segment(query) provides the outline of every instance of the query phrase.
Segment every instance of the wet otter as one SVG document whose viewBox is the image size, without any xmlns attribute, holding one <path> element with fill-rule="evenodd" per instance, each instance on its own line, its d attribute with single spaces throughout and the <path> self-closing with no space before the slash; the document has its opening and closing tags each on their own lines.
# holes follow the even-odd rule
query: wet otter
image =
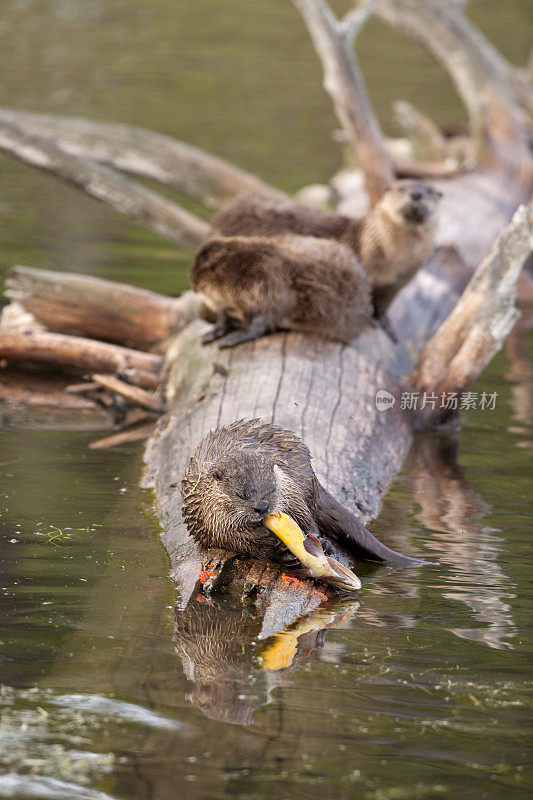
<svg viewBox="0 0 533 800">
<path fill-rule="evenodd" d="M 309 450 L 293 432 L 256 419 L 238 421 L 210 432 L 200 443 L 191 459 L 181 484 L 183 517 L 190 534 L 202 548 L 216 547 L 233 551 L 245 556 L 291 563 L 291 543 L 285 536 L 286 547 L 267 526 L 275 514 L 289 515 L 310 539 L 321 538 L 327 552 L 327 539 L 341 543 L 361 558 L 406 566 L 418 562 L 385 546 L 323 488 L 313 472 Z"/>
<path fill-rule="evenodd" d="M 299 205 L 291 201 L 258 195 L 243 195 L 236 198 L 214 216 L 211 223 L 213 232 L 229 237 L 238 236 L 263 236 L 274 237 L 289 232 L 295 234 L 339 241 L 351 249 L 365 270 L 372 288 L 372 298 L 376 317 L 381 318 L 397 293 L 428 260 L 434 247 L 437 219 L 437 206 L 442 193 L 424 181 L 414 180 L 399 180 L 391 185 L 377 204 L 362 220 Z"/>
<path fill-rule="evenodd" d="M 192 284 L 210 310 L 218 317 L 215 326 L 203 339 L 204 343 L 220 338 L 219 347 L 229 347 L 276 330 L 292 330 L 318 334 L 326 338 L 348 342 L 357 337 L 366 326 L 375 324 L 367 279 L 358 261 L 347 247 L 335 241 L 287 234 L 274 237 L 249 236 L 215 237 L 208 241 L 197 255 L 191 270 Z"/>
</svg>

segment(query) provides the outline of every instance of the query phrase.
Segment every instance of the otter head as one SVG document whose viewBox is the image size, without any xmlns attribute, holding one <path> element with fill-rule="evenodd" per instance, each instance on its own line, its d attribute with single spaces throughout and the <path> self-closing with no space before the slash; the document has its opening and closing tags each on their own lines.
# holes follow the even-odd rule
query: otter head
<svg viewBox="0 0 533 800">
<path fill-rule="evenodd" d="M 191 268 L 191 281 L 194 289 L 198 290 L 205 277 L 209 281 L 210 274 L 220 263 L 224 255 L 224 248 L 225 240 L 220 238 L 212 238 L 207 241 L 197 253 Z"/>
<path fill-rule="evenodd" d="M 277 484 L 273 463 L 261 458 L 254 453 L 243 448 L 238 454 L 219 459 L 196 476 L 193 471 L 188 471 L 182 483 L 183 515 L 188 528 L 201 546 L 206 547 L 216 546 L 234 550 L 240 536 L 261 525 L 265 515 L 277 510 Z"/>
<path fill-rule="evenodd" d="M 442 196 L 442 192 L 424 181 L 414 180 L 399 180 L 392 184 L 384 194 L 378 205 L 381 211 L 386 213 L 393 221 L 403 224 L 407 223 L 412 226 L 422 226 L 429 221 L 434 219 L 439 201 Z"/>
</svg>

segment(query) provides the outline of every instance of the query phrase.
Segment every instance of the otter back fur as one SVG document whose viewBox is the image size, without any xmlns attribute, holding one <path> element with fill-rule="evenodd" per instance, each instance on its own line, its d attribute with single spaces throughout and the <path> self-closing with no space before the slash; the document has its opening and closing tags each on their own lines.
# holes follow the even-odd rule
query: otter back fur
<svg viewBox="0 0 533 800">
<path fill-rule="evenodd" d="M 261 522 L 265 516 L 278 510 L 290 515 L 306 533 L 324 537 L 347 547 L 363 558 L 411 566 L 416 561 L 388 548 L 373 536 L 361 523 L 323 488 L 314 473 L 308 448 L 292 431 L 255 419 L 238 421 L 210 432 L 200 443 L 189 463 L 181 484 L 183 518 L 191 535 L 202 548 L 218 547 L 256 558 L 282 560 L 284 546 Z"/>
<path fill-rule="evenodd" d="M 300 235 L 337 240 L 348 246 L 353 252 L 365 270 L 372 288 L 372 295 L 376 317 L 381 317 L 397 293 L 427 261 L 434 247 L 437 222 L 437 207 L 441 192 L 425 182 L 414 180 L 400 180 L 391 185 L 377 204 L 362 220 L 322 210 L 306 207 L 288 200 L 251 194 L 239 196 L 218 212 L 212 219 L 212 231 L 226 236 L 262 236 L 275 237 L 288 232 Z"/>
<path fill-rule="evenodd" d="M 332 240 L 284 234 L 276 237 L 237 236 L 212 238 L 197 254 L 191 270 L 192 284 L 210 311 L 219 316 L 217 325 L 203 340 L 221 339 L 220 346 L 227 347 L 278 330 L 292 330 L 317 334 L 326 338 L 347 342 L 353 340 L 367 325 L 374 324 L 369 285 L 364 272 L 351 251 L 343 245 Z"/>
</svg>

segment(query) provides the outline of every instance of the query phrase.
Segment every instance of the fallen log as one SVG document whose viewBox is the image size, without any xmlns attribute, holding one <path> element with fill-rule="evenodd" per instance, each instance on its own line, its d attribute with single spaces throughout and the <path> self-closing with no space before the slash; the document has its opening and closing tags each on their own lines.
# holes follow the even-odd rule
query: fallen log
<svg viewBox="0 0 533 800">
<path fill-rule="evenodd" d="M 21 266 L 15 266 L 9 270 L 5 284 L 5 296 L 18 303 L 40 323 L 52 331 L 79 334 L 101 340 L 116 342 L 133 348 L 144 349 L 164 340 L 197 316 L 199 301 L 195 293 L 187 292 L 179 298 L 171 298 L 146 290 L 86 275 L 44 270 Z"/>
<path fill-rule="evenodd" d="M 46 364 L 57 368 L 82 372 L 101 372 L 121 375 L 130 370 L 138 370 L 156 373 L 160 370 L 163 360 L 161 356 L 84 338 L 42 331 L 29 331 L 7 328 L 0 328 L 0 358 L 12 363 Z"/>
<path fill-rule="evenodd" d="M 212 345 L 202 347 L 198 341 L 206 326 L 200 321 L 190 324 L 176 337 L 167 354 L 167 411 L 147 448 L 145 485 L 154 488 L 157 499 L 156 510 L 163 526 L 162 538 L 172 562 L 172 576 L 181 587 L 181 602 L 184 608 L 198 589 L 201 574 L 209 573 L 212 588 L 223 587 L 227 581 L 226 558 L 200 554 L 188 535 L 182 519 L 179 483 L 194 449 L 210 429 L 243 418 L 260 418 L 297 432 L 310 448 L 316 475 L 329 492 L 366 522 L 377 515 L 381 499 L 400 467 L 410 447 L 416 420 L 409 411 L 402 409 L 401 398 L 423 346 L 455 306 L 470 271 L 466 260 L 458 261 L 454 249 L 440 247 L 429 264 L 396 299 L 389 313 L 401 345 L 394 346 L 382 331 L 366 331 L 351 345 L 341 345 L 292 333 L 276 334 L 231 350 L 219 351 Z M 281 617 L 273 613 L 263 620 L 260 636 L 266 637 L 322 602 L 321 598 L 312 595 L 310 582 L 302 581 L 300 586 L 291 585 L 290 601 L 282 569 L 271 564 L 261 602 L 264 607 L 278 610 L 279 592 L 286 596 Z M 257 565 L 241 561 L 239 585 L 242 593 L 257 593 Z M 487 245 L 502 207 L 495 209 L 483 232 Z M 377 398 L 383 390 L 395 401 L 381 409 Z M 458 222 L 452 217 L 448 224 L 453 228 Z M 482 244 L 478 235 L 475 252 Z M 531 233 L 525 233 L 526 248 Z M 320 588 L 330 598 L 332 591 Z"/>
</svg>

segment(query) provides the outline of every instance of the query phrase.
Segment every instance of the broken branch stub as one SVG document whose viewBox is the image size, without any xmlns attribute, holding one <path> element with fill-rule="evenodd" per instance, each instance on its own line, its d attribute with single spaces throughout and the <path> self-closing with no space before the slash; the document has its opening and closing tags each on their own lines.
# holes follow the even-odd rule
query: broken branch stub
<svg viewBox="0 0 533 800">
<path fill-rule="evenodd" d="M 426 345 L 416 368 L 411 377 L 411 384 L 417 391 L 437 394 L 463 391 L 470 387 L 503 344 L 519 314 L 514 304 L 516 297 L 516 283 L 524 262 L 532 247 L 532 228 L 529 208 L 523 205 L 515 213 L 511 222 L 500 233 L 487 256 L 480 264 L 453 310 Z M 420 412 L 422 421 L 428 424 L 442 421 L 442 409 L 426 407 Z"/>
</svg>

